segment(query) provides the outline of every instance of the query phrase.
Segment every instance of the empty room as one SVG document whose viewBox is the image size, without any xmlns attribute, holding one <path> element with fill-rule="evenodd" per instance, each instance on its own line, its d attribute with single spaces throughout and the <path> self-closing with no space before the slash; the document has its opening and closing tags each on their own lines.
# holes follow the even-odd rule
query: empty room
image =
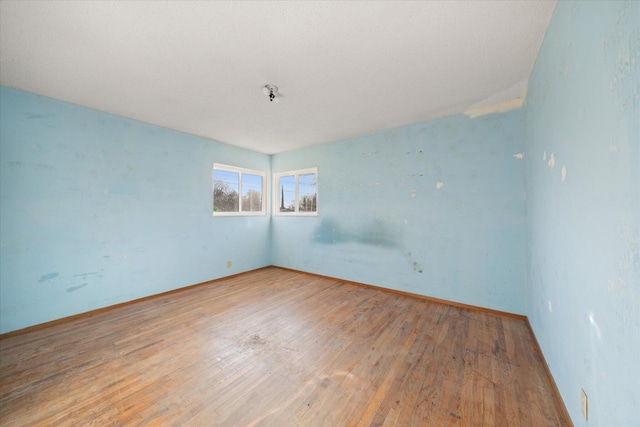
<svg viewBox="0 0 640 427">
<path fill-rule="evenodd" d="M 0 424 L 4 426 L 170 425 L 187 426 L 640 426 L 640 2 L 636 1 L 163 1 L 0 1 Z"/>
</svg>

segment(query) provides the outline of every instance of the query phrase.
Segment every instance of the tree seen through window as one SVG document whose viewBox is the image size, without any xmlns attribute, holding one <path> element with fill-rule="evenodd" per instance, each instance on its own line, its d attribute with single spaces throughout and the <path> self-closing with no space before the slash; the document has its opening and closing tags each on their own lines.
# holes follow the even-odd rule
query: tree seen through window
<svg viewBox="0 0 640 427">
<path fill-rule="evenodd" d="M 214 214 L 234 213 L 243 214 L 265 214 L 264 189 L 266 174 L 260 172 L 247 170 L 236 167 L 214 164 L 213 173 L 213 210 Z"/>
<path fill-rule="evenodd" d="M 277 195 L 277 207 L 276 214 L 313 214 L 317 213 L 317 170 L 314 168 L 284 173 L 276 174 L 275 179 Z"/>
</svg>

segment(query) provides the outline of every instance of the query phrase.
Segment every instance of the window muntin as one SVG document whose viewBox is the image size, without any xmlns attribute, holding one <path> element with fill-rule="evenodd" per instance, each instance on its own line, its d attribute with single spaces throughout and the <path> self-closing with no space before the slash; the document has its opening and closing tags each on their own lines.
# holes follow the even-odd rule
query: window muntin
<svg viewBox="0 0 640 427">
<path fill-rule="evenodd" d="M 239 172 L 235 172 L 221 169 L 216 169 L 215 166 L 213 171 L 214 191 L 213 195 L 214 209 L 214 213 L 218 213 L 239 212 L 239 200 L 238 196 L 239 186 Z"/>
<path fill-rule="evenodd" d="M 298 175 L 298 189 L 299 211 L 302 212 L 317 212 L 317 173 L 307 173 Z"/>
<path fill-rule="evenodd" d="M 243 210 L 250 212 L 262 212 L 264 190 L 263 192 L 264 183 L 263 185 L 264 180 L 263 176 L 249 173 L 244 173 L 242 176 L 242 204 Z"/>
<path fill-rule="evenodd" d="M 237 167 L 219 164 L 213 164 L 213 216 L 246 215 L 266 215 L 266 173 Z"/>
<path fill-rule="evenodd" d="M 317 215 L 317 196 L 318 192 L 317 179 L 317 168 L 311 168 L 300 170 L 274 174 L 274 202 L 275 204 L 274 215 Z"/>
</svg>

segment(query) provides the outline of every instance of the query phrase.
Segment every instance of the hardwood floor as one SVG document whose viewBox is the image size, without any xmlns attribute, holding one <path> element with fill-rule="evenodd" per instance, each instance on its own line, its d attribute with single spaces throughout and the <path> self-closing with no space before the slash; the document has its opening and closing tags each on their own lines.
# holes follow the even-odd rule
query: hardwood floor
<svg viewBox="0 0 640 427">
<path fill-rule="evenodd" d="M 524 320 L 432 302 L 418 298 L 276 268 L 267 268 L 146 300 L 0 340 L 0 423 L 5 426 L 66 425 L 294 426 L 571 426 L 543 367 L 541 355 Z"/>
</svg>

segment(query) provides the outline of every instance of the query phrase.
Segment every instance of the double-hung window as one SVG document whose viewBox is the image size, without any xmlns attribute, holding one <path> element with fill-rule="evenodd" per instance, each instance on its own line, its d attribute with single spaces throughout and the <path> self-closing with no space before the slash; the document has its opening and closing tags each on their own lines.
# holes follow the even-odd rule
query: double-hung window
<svg viewBox="0 0 640 427">
<path fill-rule="evenodd" d="M 267 210 L 266 195 L 266 172 L 258 171 L 214 163 L 213 168 L 213 215 L 218 216 L 241 215 L 266 215 Z"/>
<path fill-rule="evenodd" d="M 318 209 L 318 197 L 317 168 L 311 168 L 274 174 L 274 210 L 275 215 L 317 215 Z"/>
</svg>

